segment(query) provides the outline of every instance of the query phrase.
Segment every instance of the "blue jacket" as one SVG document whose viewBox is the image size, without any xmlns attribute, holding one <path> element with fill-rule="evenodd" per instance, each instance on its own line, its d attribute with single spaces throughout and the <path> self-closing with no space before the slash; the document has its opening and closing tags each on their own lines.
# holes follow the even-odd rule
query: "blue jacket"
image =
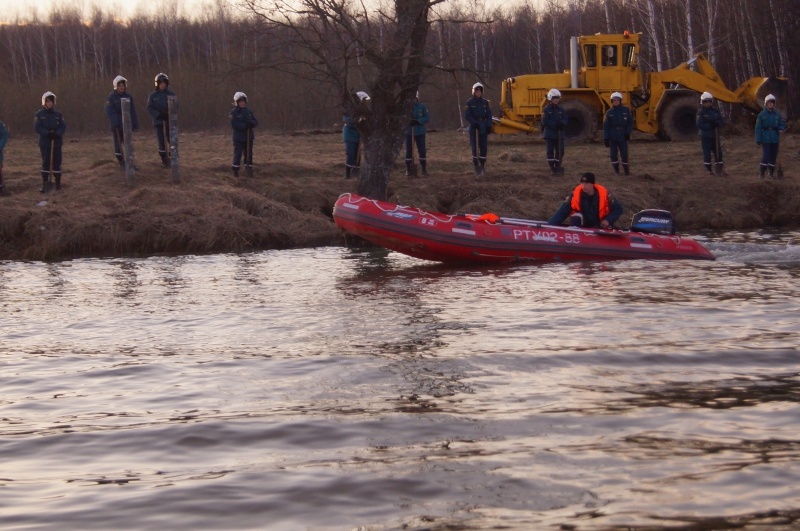
<svg viewBox="0 0 800 531">
<path fill-rule="evenodd" d="M 774 109 L 771 111 L 764 109 L 759 114 L 756 121 L 755 131 L 756 143 L 779 144 L 779 131 L 784 131 L 786 127 L 785 123 L 780 113 Z"/>
<path fill-rule="evenodd" d="M 425 124 L 429 122 L 429 115 L 426 107 L 422 102 L 417 102 L 414 107 L 411 114 L 411 121 L 419 122 L 415 124 L 414 123 L 410 124 L 406 134 L 416 136 L 424 135 L 426 132 Z"/>
<path fill-rule="evenodd" d="M 621 105 L 611 107 L 606 113 L 603 125 L 603 136 L 604 140 L 612 140 L 616 142 L 620 142 L 625 141 L 632 131 L 634 123 L 634 119 L 630 110 L 627 106 Z"/>
<path fill-rule="evenodd" d="M 568 122 L 568 117 L 562 106 L 548 103 L 542 113 L 541 123 L 542 127 L 543 138 L 553 140 L 559 140 L 559 132 L 565 128 Z"/>
<path fill-rule="evenodd" d="M 34 128 L 36 133 L 40 135 L 39 143 L 43 146 L 49 142 L 48 136 L 51 132 L 57 135 L 55 142 L 59 145 L 63 143 L 63 138 L 66 128 L 66 124 L 61 113 L 53 109 L 42 108 L 34 114 Z"/>
<path fill-rule="evenodd" d="M 476 129 L 479 133 L 484 134 L 490 132 L 492 125 L 492 114 L 488 100 L 481 97 L 471 97 L 466 103 L 464 117 L 470 125 L 470 129 Z"/>
<path fill-rule="evenodd" d="M 130 113 L 132 130 L 135 131 L 138 129 L 138 119 L 133 99 L 131 95 L 127 92 L 121 94 L 115 90 L 108 95 L 105 107 L 105 111 L 108 118 L 111 129 L 118 128 L 122 128 L 122 118 L 121 99 L 126 98 L 130 98 Z"/>
<path fill-rule="evenodd" d="M 175 94 L 167 88 L 165 91 L 156 90 L 151 93 L 148 99 L 147 109 L 153 120 L 153 125 L 157 127 L 162 126 L 164 120 L 168 115 L 168 96 L 174 96 Z"/>
<path fill-rule="evenodd" d="M 8 139 L 8 132 L 6 127 L 4 123 L 0 120 L 0 163 L 2 163 L 4 159 L 3 151 Z"/>
<path fill-rule="evenodd" d="M 716 138 L 716 129 L 721 128 L 724 124 L 724 120 L 722 115 L 718 108 L 712 106 L 707 108 L 703 106 L 698 110 L 696 117 L 696 123 L 698 130 L 699 136 L 703 138 Z"/>
<path fill-rule="evenodd" d="M 360 134 L 358 130 L 352 117 L 348 115 L 344 115 L 343 118 L 344 125 L 342 130 L 343 136 L 343 140 L 346 144 L 347 142 L 358 143 L 360 140 Z"/>
<path fill-rule="evenodd" d="M 254 140 L 255 136 L 253 130 L 259 123 L 251 110 L 247 107 L 241 108 L 238 105 L 229 112 L 230 123 L 232 130 L 232 138 L 233 142 L 248 142 L 247 134 L 248 128 L 250 133 L 250 140 Z"/>
</svg>

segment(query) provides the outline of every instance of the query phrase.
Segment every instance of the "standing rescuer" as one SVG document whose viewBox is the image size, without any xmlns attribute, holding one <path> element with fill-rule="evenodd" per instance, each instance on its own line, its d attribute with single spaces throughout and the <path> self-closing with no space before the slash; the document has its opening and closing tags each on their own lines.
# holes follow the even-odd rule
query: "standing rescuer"
<svg viewBox="0 0 800 531">
<path fill-rule="evenodd" d="M 411 117 L 406 134 L 405 144 L 406 150 L 406 176 L 411 176 L 415 174 L 413 166 L 413 145 L 416 144 L 418 152 L 422 175 L 428 176 L 427 170 L 426 149 L 426 129 L 425 125 L 429 120 L 429 116 L 427 108 L 423 103 L 419 101 L 419 92 L 416 92 L 415 104 L 412 110 Z"/>
<path fill-rule="evenodd" d="M 548 102 L 543 110 L 541 119 L 542 133 L 546 143 L 546 153 L 547 161 L 551 169 L 551 175 L 563 174 L 562 160 L 563 162 L 565 144 L 564 139 L 564 130 L 568 123 L 568 117 L 565 111 L 559 104 L 561 97 L 561 92 L 554 88 L 548 92 L 547 97 Z"/>
<path fill-rule="evenodd" d="M 131 127 L 133 131 L 138 131 L 138 119 L 132 95 L 127 92 L 127 79 L 118 74 L 113 81 L 113 86 L 114 90 L 108 95 L 105 106 L 105 110 L 113 135 L 115 156 L 120 166 L 124 168 L 125 163 L 121 145 L 124 141 L 122 122 L 122 105 L 121 101 L 124 97 L 130 99 L 130 109 Z"/>
<path fill-rule="evenodd" d="M 357 118 L 350 114 L 343 114 L 343 127 L 342 132 L 346 158 L 345 165 L 345 173 L 344 178 L 348 179 L 352 176 L 353 172 L 358 173 L 360 170 L 359 156 L 360 140 L 360 133 L 358 130 L 357 123 L 364 118 Z M 361 104 L 371 101 L 369 96 L 365 91 L 360 91 L 355 94 L 355 99 Z"/>
<path fill-rule="evenodd" d="M 236 92 L 233 97 L 234 103 L 234 107 L 230 112 L 229 117 L 232 130 L 233 151 L 232 170 L 234 176 L 238 177 L 242 155 L 244 152 L 244 160 L 247 176 L 252 178 L 252 163 L 253 157 L 252 150 L 253 142 L 255 137 L 253 129 L 259 124 L 253 113 L 247 106 L 247 97 L 245 93 L 241 92 Z"/>
<path fill-rule="evenodd" d="M 622 165 L 624 175 L 629 175 L 628 154 L 628 143 L 634 124 L 634 120 L 630 109 L 621 103 L 623 98 L 621 92 L 613 92 L 610 98 L 612 106 L 606 113 L 603 126 L 604 142 L 605 146 L 610 148 L 610 158 L 612 166 L 616 174 L 620 174 L 620 158 Z"/>
<path fill-rule="evenodd" d="M 701 141 L 704 165 L 706 170 L 709 175 L 714 175 L 712 168 L 711 155 L 713 152 L 716 165 L 716 173 L 719 175 L 724 175 L 724 166 L 720 138 L 720 131 L 724 124 L 723 116 L 717 107 L 713 106 L 713 96 L 710 92 L 705 92 L 700 96 L 701 106 L 696 115 L 696 123 Z"/>
<path fill-rule="evenodd" d="M 168 103 L 168 97 L 176 95 L 169 88 L 169 78 L 165 73 L 160 73 L 155 76 L 154 83 L 156 89 L 149 95 L 147 109 L 153 120 L 158 146 L 158 151 L 163 167 L 167 168 L 171 167 L 170 160 L 167 155 L 168 133 L 166 130 L 169 124 Z"/>
<path fill-rule="evenodd" d="M 770 178 L 774 178 L 774 174 L 779 148 L 780 134 L 787 128 L 781 114 L 775 108 L 776 99 L 774 95 L 770 94 L 765 97 L 765 107 L 759 114 L 756 121 L 755 130 L 755 135 L 756 143 L 762 147 L 762 158 L 760 166 L 760 178 L 764 178 L 766 170 L 769 169 Z"/>
<path fill-rule="evenodd" d="M 492 114 L 488 100 L 483 98 L 484 87 L 479 81 L 472 86 L 472 96 L 466 103 L 464 117 L 469 124 L 469 134 L 474 170 L 476 176 L 485 174 L 485 164 L 487 155 L 488 143 L 488 135 L 491 131 L 492 125 Z"/>
<path fill-rule="evenodd" d="M 47 91 L 41 97 L 42 108 L 35 113 L 34 120 L 34 128 L 39 137 L 39 146 L 42 159 L 42 167 L 41 171 L 42 183 L 41 193 L 48 192 L 48 179 L 51 171 L 54 176 L 56 190 L 61 190 L 61 172 L 63 137 L 67 126 L 61 113 L 55 110 L 56 96 L 53 92 Z"/>
</svg>

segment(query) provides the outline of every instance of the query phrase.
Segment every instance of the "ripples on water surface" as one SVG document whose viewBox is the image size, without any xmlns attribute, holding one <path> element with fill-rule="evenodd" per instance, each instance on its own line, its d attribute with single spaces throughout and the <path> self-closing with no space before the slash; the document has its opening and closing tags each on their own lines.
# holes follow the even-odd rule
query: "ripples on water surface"
<svg viewBox="0 0 800 531">
<path fill-rule="evenodd" d="M 336 248 L 195 257 L 67 261 L 59 264 L 0 262 L 2 394 L 0 398 L 0 527 L 318 529 L 471 528 L 501 526 L 514 529 L 702 525 L 715 530 L 729 523 L 792 527 L 800 525 L 800 380 L 798 367 L 800 234 L 730 233 L 708 239 L 718 262 L 623 262 L 520 265 L 505 267 L 444 267 L 385 252 L 359 252 Z"/>
</svg>

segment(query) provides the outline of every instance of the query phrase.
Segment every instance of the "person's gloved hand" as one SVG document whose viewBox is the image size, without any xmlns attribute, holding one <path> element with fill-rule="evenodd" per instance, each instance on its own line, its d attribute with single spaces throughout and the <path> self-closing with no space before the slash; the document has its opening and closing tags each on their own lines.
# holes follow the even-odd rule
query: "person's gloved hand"
<svg viewBox="0 0 800 531">
<path fill-rule="evenodd" d="M 760 146 L 761 146 L 761 142 L 757 142 L 757 145 Z"/>
<path fill-rule="evenodd" d="M 56 140 L 58 137 L 54 131 L 50 131 L 48 134 L 47 138 L 50 140 Z"/>
<path fill-rule="evenodd" d="M 626 141 L 629 141 L 630 139 L 630 134 L 625 134 L 624 136 Z"/>
<path fill-rule="evenodd" d="M 604 142 L 605 147 L 610 147 L 610 141 L 609 139 L 605 139 Z"/>
</svg>

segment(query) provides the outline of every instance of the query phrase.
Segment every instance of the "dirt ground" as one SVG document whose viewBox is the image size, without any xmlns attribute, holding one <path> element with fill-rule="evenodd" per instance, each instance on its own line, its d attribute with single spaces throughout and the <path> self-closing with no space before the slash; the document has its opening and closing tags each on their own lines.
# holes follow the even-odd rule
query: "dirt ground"
<svg viewBox="0 0 800 531">
<path fill-rule="evenodd" d="M 35 137 L 12 137 L 5 149 L 4 178 L 8 195 L 0 197 L 0 259 L 58 260 L 80 257 L 144 256 L 155 254 L 215 253 L 342 244 L 345 239 L 331 219 L 332 206 L 340 193 L 356 191 L 356 181 L 343 179 L 344 148 L 339 131 L 258 135 L 255 145 L 254 178 L 233 177 L 230 170 L 232 149 L 229 132 L 188 133 L 180 135 L 181 184 L 173 184 L 170 170 L 161 168 L 152 131 L 143 130 L 134 139 L 137 170 L 135 186 L 127 185 L 114 157 L 110 134 L 65 138 L 62 192 L 45 195 L 40 193 L 40 158 Z M 783 135 L 779 160 L 784 174 L 783 180 L 758 179 L 760 152 L 749 133 L 723 139 L 727 177 L 705 175 L 699 143 L 667 143 L 636 135 L 630 144 L 632 176 L 617 176 L 611 170 L 607 150 L 598 142 L 566 147 L 564 176 L 550 177 L 541 138 L 530 136 L 490 136 L 486 176 L 474 177 L 467 137 L 463 133 L 431 131 L 427 136 L 429 178 L 407 178 L 401 161 L 390 183 L 390 201 L 440 212 L 494 213 L 512 218 L 547 219 L 577 184 L 579 173 L 590 170 L 621 202 L 626 210 L 618 225 L 626 228 L 633 214 L 648 207 L 672 210 L 679 230 L 800 227 L 800 135 Z"/>
</svg>

